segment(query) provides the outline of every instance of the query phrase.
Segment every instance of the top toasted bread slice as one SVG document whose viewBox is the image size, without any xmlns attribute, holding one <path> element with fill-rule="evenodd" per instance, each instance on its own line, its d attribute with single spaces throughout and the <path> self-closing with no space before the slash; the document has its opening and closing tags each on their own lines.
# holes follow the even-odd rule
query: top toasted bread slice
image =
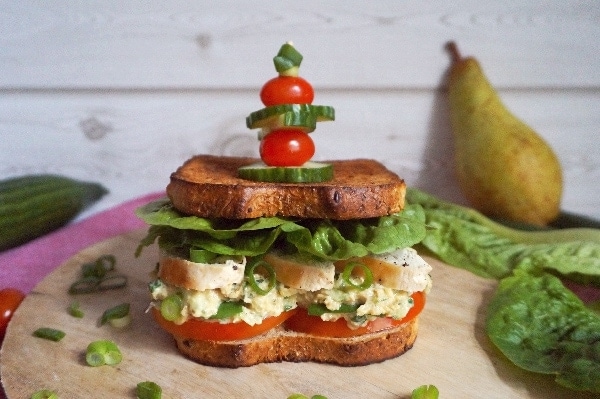
<svg viewBox="0 0 600 399">
<path fill-rule="evenodd" d="M 320 183 L 277 183 L 250 181 L 238 177 L 238 168 L 258 162 L 256 158 L 197 155 L 188 160 L 172 174 L 167 189 L 167 193 L 176 209 L 186 214 L 209 218 L 243 219 L 272 216 L 345 220 L 351 219 L 377 217 L 399 212 L 403 209 L 406 186 L 404 181 L 377 161 L 365 159 L 325 161 L 332 164 L 334 169 L 334 179 L 329 181 Z"/>
</svg>

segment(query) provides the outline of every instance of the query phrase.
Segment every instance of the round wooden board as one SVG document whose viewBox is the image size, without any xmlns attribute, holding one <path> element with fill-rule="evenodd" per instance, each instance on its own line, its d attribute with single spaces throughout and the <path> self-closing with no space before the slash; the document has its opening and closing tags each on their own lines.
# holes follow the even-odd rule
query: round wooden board
<svg viewBox="0 0 600 399">
<path fill-rule="evenodd" d="M 146 249 L 139 258 L 134 258 L 134 250 L 146 231 L 135 231 L 97 244 L 84 250 L 53 271 L 25 299 L 10 323 L 0 355 L 1 377 L 8 399 L 28 398 L 34 391 L 43 388 L 55 390 L 61 398 L 134 398 L 136 383 L 150 379 L 162 386 L 164 398 L 284 398 L 298 391 L 307 395 L 322 394 L 330 399 L 352 397 L 377 398 L 409 398 L 412 389 L 423 384 L 436 384 L 444 398 L 572 398 L 574 393 L 557 386 L 550 377 L 525 372 L 513 366 L 492 347 L 484 332 L 483 325 L 487 301 L 494 289 L 495 283 L 428 258 L 433 266 L 433 288 L 420 321 L 420 329 L 415 347 L 399 358 L 368 366 L 347 368 L 313 363 L 276 363 L 236 369 L 213 368 L 199 365 L 183 357 L 178 353 L 170 336 L 159 329 L 146 311 L 149 301 L 147 283 L 157 258 L 156 248 Z M 130 277 L 127 288 L 100 294 L 70 296 L 67 292 L 69 285 L 79 277 L 81 265 L 104 254 L 114 254 L 117 259 L 117 271 Z M 116 340 L 125 358 L 118 366 L 88 367 L 82 357 L 90 341 L 106 338 Z M 130 302 L 133 316 L 132 324 L 124 330 L 117 330 L 107 325 L 98 328 L 97 321 L 104 310 L 123 302 Z M 66 337 L 59 343 L 33 337 L 32 332 L 41 326 L 58 328 L 66 332 Z M 77 299 L 85 313 L 84 319 L 77 319 L 67 313 L 68 305 Z"/>
</svg>

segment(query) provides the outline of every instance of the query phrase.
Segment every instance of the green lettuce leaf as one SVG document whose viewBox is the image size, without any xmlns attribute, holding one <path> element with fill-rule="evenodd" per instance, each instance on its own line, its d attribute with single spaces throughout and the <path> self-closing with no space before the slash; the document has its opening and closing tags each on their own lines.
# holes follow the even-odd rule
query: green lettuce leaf
<svg viewBox="0 0 600 399">
<path fill-rule="evenodd" d="M 498 279 L 508 276 L 517 268 L 534 269 L 542 269 L 581 282 L 592 283 L 600 286 L 600 229 L 580 228 L 557 230 L 531 231 L 518 230 L 492 221 L 473 209 L 442 201 L 419 190 L 413 188 L 407 190 L 407 201 L 412 204 L 419 204 L 424 208 L 428 233 L 421 243 L 442 260 L 452 265 L 466 269 L 482 277 Z"/>
<path fill-rule="evenodd" d="M 494 344 L 514 363 L 520 367 L 530 371 L 547 374 L 556 374 L 556 382 L 571 389 L 600 392 L 600 318 L 598 314 L 587 308 L 579 298 L 564 286 L 558 278 L 546 273 L 538 277 L 518 270 L 513 276 L 502 279 L 488 309 L 486 324 L 488 335 Z"/>
<path fill-rule="evenodd" d="M 168 199 L 162 199 L 148 204 L 135 210 L 138 216 L 151 226 L 146 237 L 141 242 L 137 254 L 146 246 L 152 245 L 157 239 L 161 248 L 184 251 L 190 248 L 202 248 L 218 254 L 256 256 L 264 253 L 277 242 L 282 242 L 286 245 L 295 247 L 297 251 L 314 255 L 322 259 L 337 260 L 374 253 L 379 254 L 414 245 L 421 241 L 425 236 L 425 215 L 420 205 L 408 205 L 402 212 L 384 217 L 347 221 L 320 220 L 315 219 L 297 220 L 276 217 L 241 220 L 212 219 L 183 215 L 173 208 Z"/>
</svg>

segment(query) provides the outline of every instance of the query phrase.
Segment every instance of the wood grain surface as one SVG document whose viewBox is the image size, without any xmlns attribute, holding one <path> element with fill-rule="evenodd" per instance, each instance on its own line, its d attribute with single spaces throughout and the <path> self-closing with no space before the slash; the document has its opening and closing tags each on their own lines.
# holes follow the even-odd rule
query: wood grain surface
<svg viewBox="0 0 600 399">
<path fill-rule="evenodd" d="M 156 261 L 156 248 L 147 249 L 140 258 L 134 258 L 133 253 L 144 231 L 137 231 L 99 243 L 84 250 L 55 270 L 32 291 L 15 314 L 9 327 L 1 353 L 1 376 L 8 399 L 26 398 L 40 388 L 54 389 L 61 398 L 133 398 L 135 385 L 140 381 L 151 380 L 162 386 L 164 398 L 285 398 L 294 391 L 309 395 L 322 394 L 330 398 L 409 398 L 411 390 L 422 384 L 436 384 L 443 398 L 574 398 L 574 393 L 556 386 L 550 377 L 537 375 L 515 368 L 492 347 L 485 334 L 483 327 L 487 302 L 495 287 L 495 281 L 486 280 L 428 258 L 432 265 L 434 286 L 420 319 L 420 330 L 415 346 L 401 357 L 378 364 L 349 368 L 309 363 L 286 363 L 264 364 L 248 368 L 232 369 L 213 368 L 199 365 L 179 355 L 170 336 L 160 330 L 145 311 L 149 303 L 147 285 L 149 274 Z M 73 297 L 67 294 L 68 286 L 79 277 L 81 265 L 104 254 L 114 254 L 117 258 L 117 271 L 129 277 L 129 287 L 117 291 Z M 109 338 L 117 342 L 125 358 L 118 366 L 87 367 L 84 360 L 85 348 L 92 340 Z M 123 302 L 131 303 L 133 323 L 125 330 L 116 330 L 109 326 L 97 327 L 97 321 L 104 310 Z M 59 343 L 32 337 L 32 332 L 40 326 L 59 328 L 66 332 L 66 337 Z M 84 318 L 76 319 L 67 314 L 67 308 L 76 298 L 85 312 Z"/>
</svg>

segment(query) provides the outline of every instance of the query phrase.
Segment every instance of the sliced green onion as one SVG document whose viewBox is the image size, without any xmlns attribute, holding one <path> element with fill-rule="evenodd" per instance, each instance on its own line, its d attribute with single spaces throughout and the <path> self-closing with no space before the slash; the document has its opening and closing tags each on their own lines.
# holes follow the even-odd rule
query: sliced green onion
<svg viewBox="0 0 600 399">
<path fill-rule="evenodd" d="M 311 303 L 307 308 L 307 314 L 314 316 L 320 316 L 326 313 L 355 313 L 360 305 L 345 304 L 343 302 L 337 310 L 331 310 L 327 308 L 324 304 L 320 303 Z"/>
<path fill-rule="evenodd" d="M 127 284 L 127 277 L 123 275 L 114 275 L 101 279 L 98 285 L 98 290 L 100 291 L 116 289 L 125 287 Z"/>
<path fill-rule="evenodd" d="M 88 365 L 95 367 L 105 365 L 116 365 L 122 361 L 122 354 L 115 342 L 108 340 L 99 340 L 90 343 L 87 348 L 86 353 L 86 361 Z"/>
<path fill-rule="evenodd" d="M 89 293 L 97 291 L 97 287 L 99 283 L 99 278 L 91 276 L 87 276 L 71 284 L 69 290 L 69 294 L 82 294 Z"/>
<path fill-rule="evenodd" d="M 72 316 L 78 318 L 82 318 L 84 317 L 84 313 L 82 309 L 80 307 L 80 303 L 77 301 L 72 301 L 68 309 L 68 313 Z"/>
<path fill-rule="evenodd" d="M 130 311 L 130 303 L 123 303 L 108 309 L 104 311 L 99 321 L 99 325 L 101 326 L 107 323 L 107 322 L 121 319 L 129 317 Z"/>
<path fill-rule="evenodd" d="M 358 262 L 349 262 L 344 269 L 341 276 L 344 282 L 352 287 L 357 288 L 361 290 L 365 290 L 371 286 L 373 282 L 373 276 L 371 271 L 365 264 Z M 353 270 L 357 267 L 361 268 L 364 274 L 364 277 L 362 283 L 356 284 L 352 281 L 351 277 Z"/>
<path fill-rule="evenodd" d="M 260 295 L 265 295 L 275 287 L 276 281 L 275 271 L 271 265 L 263 260 L 258 259 L 254 261 L 250 264 L 246 266 L 245 271 L 248 283 L 252 289 L 254 291 Z M 268 284 L 266 289 L 262 289 L 259 285 L 255 278 L 254 272 L 258 267 L 262 267 L 267 274 Z"/>
<path fill-rule="evenodd" d="M 45 327 L 41 327 L 34 331 L 33 334 L 36 337 L 49 340 L 56 342 L 60 341 L 65 337 L 66 333 L 60 330 L 52 328 Z"/>
<path fill-rule="evenodd" d="M 138 399 L 161 399 L 162 393 L 162 389 L 159 385 L 154 382 L 150 381 L 145 381 L 137 384 L 136 389 L 136 395 Z"/>
<path fill-rule="evenodd" d="M 178 294 L 174 294 L 169 296 L 162 301 L 160 305 L 160 311 L 163 318 L 169 321 L 174 321 L 181 317 L 181 313 L 183 309 L 183 298 Z"/>
<path fill-rule="evenodd" d="M 230 302 L 226 301 L 221 303 L 216 314 L 210 317 L 212 319 L 223 319 L 231 317 L 240 313 L 243 311 L 243 302 Z"/>
<path fill-rule="evenodd" d="M 199 263 L 209 263 L 213 260 L 219 255 L 215 253 L 207 250 L 201 249 L 190 249 L 189 253 L 190 255 L 190 259 L 192 262 Z"/>
<path fill-rule="evenodd" d="M 59 396 L 53 391 L 47 389 L 43 389 L 37 391 L 31 395 L 30 399 L 59 399 Z"/>
<path fill-rule="evenodd" d="M 93 262 L 87 263 L 82 266 L 82 273 L 84 277 L 96 277 L 101 278 L 105 276 L 107 272 L 114 270 L 116 262 L 116 259 L 114 255 L 102 255 L 97 259 Z"/>
<path fill-rule="evenodd" d="M 438 399 L 439 395 L 439 391 L 436 386 L 432 385 L 422 385 L 412 391 L 411 399 Z"/>
</svg>

